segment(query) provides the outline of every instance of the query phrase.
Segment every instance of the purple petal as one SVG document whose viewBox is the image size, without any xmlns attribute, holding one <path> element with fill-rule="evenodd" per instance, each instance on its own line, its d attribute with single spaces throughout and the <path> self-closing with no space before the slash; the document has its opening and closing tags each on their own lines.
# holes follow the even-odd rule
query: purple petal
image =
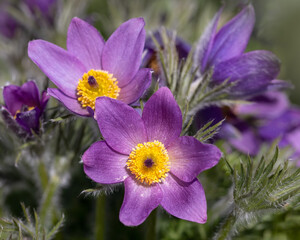
<svg viewBox="0 0 300 240">
<path fill-rule="evenodd" d="M 130 154 L 133 148 L 137 146 L 137 144 L 147 142 L 146 132 L 145 127 L 141 118 L 137 111 L 130 107 L 126 104 L 120 101 L 106 97 L 100 97 L 96 99 L 95 116 L 101 132 L 108 145 L 116 151 L 120 153 L 126 154 Z"/>
<path fill-rule="evenodd" d="M 42 93 L 41 100 L 41 106 L 40 108 L 42 112 L 43 112 L 47 104 L 49 99 L 50 99 L 50 97 L 47 93 L 47 91 L 43 91 Z"/>
<path fill-rule="evenodd" d="M 21 86 L 21 91 L 23 95 L 24 104 L 25 104 L 28 106 L 39 106 L 40 104 L 40 95 L 38 87 L 34 81 L 29 81 L 25 83 Z"/>
<path fill-rule="evenodd" d="M 30 41 L 28 47 L 28 54 L 31 59 L 49 78 L 62 92 L 70 97 L 75 97 L 76 93 L 76 89 L 79 79 L 81 79 L 86 70 L 80 61 L 74 56 L 69 53 L 65 50 L 51 43 L 41 40 Z"/>
<path fill-rule="evenodd" d="M 111 184 L 116 183 L 123 182 L 128 175 L 126 168 L 126 162 L 129 156 L 125 155 L 122 155 L 116 152 L 109 147 L 105 141 L 99 141 L 91 145 L 82 156 L 82 160 L 84 165 L 84 170 L 87 176 L 96 182 L 104 184 Z"/>
<path fill-rule="evenodd" d="M 266 121 L 259 127 L 258 132 L 261 137 L 266 140 L 271 141 L 283 135 L 292 129 L 297 127 L 300 126 L 300 113 L 299 109 L 294 108 L 290 108 L 277 117 L 268 121 Z"/>
<path fill-rule="evenodd" d="M 143 68 L 138 71 L 136 75 L 130 83 L 123 87 L 121 89 L 118 99 L 128 104 L 134 103 L 136 101 L 142 96 L 146 89 L 150 86 L 151 82 L 151 69 Z"/>
<path fill-rule="evenodd" d="M 255 20 L 255 14 L 252 4 L 243 9 L 240 13 L 221 28 L 217 34 L 214 39 L 213 45 L 209 55 L 208 64 L 210 65 L 214 65 L 232 58 L 238 56 L 243 53 L 247 45 L 252 31 L 254 26 Z"/>
<path fill-rule="evenodd" d="M 95 28 L 86 22 L 76 17 L 71 21 L 68 31 L 67 42 L 67 47 L 68 51 L 78 58 L 84 65 L 87 70 L 93 69 L 97 70 L 101 69 L 101 56 L 103 47 L 105 43 L 102 37 L 96 28 Z"/>
<path fill-rule="evenodd" d="M 272 118 L 276 117 L 285 111 L 289 106 L 289 101 L 287 97 L 284 93 L 278 92 L 266 92 L 265 94 L 257 96 L 252 99 L 250 99 L 251 103 L 247 104 L 239 104 L 238 106 L 234 107 L 234 112 L 239 115 L 249 115 L 261 118 Z"/>
<path fill-rule="evenodd" d="M 296 153 L 300 153 L 300 128 L 299 128 L 287 134 L 286 135 L 285 137 L 287 141 L 293 148 L 296 152 Z"/>
<path fill-rule="evenodd" d="M 125 187 L 125 194 L 123 203 L 120 212 L 119 218 L 122 223 L 127 226 L 136 226 L 144 222 L 154 208 L 155 209 L 159 205 L 162 199 L 162 194 L 161 190 L 158 185 L 159 184 L 149 186 L 143 185 L 137 182 L 133 178 L 129 177 L 124 181 Z"/>
<path fill-rule="evenodd" d="M 179 138 L 170 145 L 167 149 L 171 164 L 171 172 L 183 181 L 187 182 L 191 182 L 197 177 L 199 173 L 216 165 L 221 157 L 222 153 L 217 147 L 211 144 L 203 144 L 193 137 L 188 136 L 184 136 Z"/>
<path fill-rule="evenodd" d="M 90 116 L 90 114 L 87 109 L 81 107 L 80 103 L 76 99 L 69 97 L 62 92 L 61 90 L 52 88 L 48 88 L 47 91 L 48 94 L 53 97 L 60 101 L 62 103 L 63 103 L 66 108 L 72 112 L 78 115 L 83 116 Z"/>
<path fill-rule="evenodd" d="M 102 60 L 102 65 L 103 69 L 113 74 L 117 79 L 121 88 L 131 81 L 136 74 L 141 64 L 142 56 L 145 40 L 145 31 L 144 27 L 145 23 L 142 18 L 134 18 L 120 25 L 118 29 L 113 33 L 107 41 L 103 49 Z"/>
<path fill-rule="evenodd" d="M 161 206 L 169 213 L 174 216 L 182 219 L 199 223 L 205 223 L 207 219 L 207 208 L 205 195 L 204 190 L 200 182 L 196 178 L 192 183 L 187 183 L 183 182 L 171 174 L 170 174 L 160 186 L 162 190 L 163 194 L 163 198 L 161 202 Z"/>
<path fill-rule="evenodd" d="M 237 95 L 242 95 L 246 94 L 254 93 L 261 90 L 261 88 L 266 87 L 271 80 L 275 79 L 279 72 L 280 68 L 280 63 L 277 57 L 273 53 L 266 51 L 253 51 L 220 63 L 215 67 L 213 77 L 213 83 L 217 84 L 222 82 L 229 78 L 231 83 L 232 82 L 239 80 L 237 84 L 233 89 L 232 94 Z"/>
<path fill-rule="evenodd" d="M 42 13 L 46 15 L 49 14 L 49 11 L 51 7 L 57 0 L 25 0 L 25 2 L 31 11 L 33 12 L 38 8 Z"/>
<path fill-rule="evenodd" d="M 218 23 L 221 14 L 223 10 L 223 6 L 216 14 L 204 31 L 198 43 L 197 44 L 195 53 L 194 58 L 194 62 L 198 65 L 200 62 L 200 70 L 202 74 L 206 69 L 207 63 L 207 62 L 211 49 L 213 45 L 213 41 Z"/>
<path fill-rule="evenodd" d="M 9 110 L 12 115 L 15 115 L 16 111 L 21 109 L 23 105 L 30 106 L 28 107 L 33 107 L 40 106 L 40 100 L 38 87 L 34 81 L 28 81 L 21 86 L 11 85 L 5 86 L 3 92 L 3 97 L 8 110 Z"/>
<path fill-rule="evenodd" d="M 182 127 L 182 118 L 181 111 L 178 105 L 171 92 L 167 87 L 164 87 L 159 89 L 156 93 L 152 95 L 150 99 L 146 102 L 142 116 L 145 126 L 147 131 L 148 141 L 152 141 L 157 140 L 163 143 L 167 147 L 176 139 L 180 136 L 181 131 Z"/>
<path fill-rule="evenodd" d="M 295 86 L 291 83 L 287 81 L 275 79 L 273 80 L 268 84 L 267 89 L 269 91 L 281 91 L 289 89 L 293 89 L 294 87 Z"/>
<path fill-rule="evenodd" d="M 258 152 L 260 148 L 261 141 L 259 139 L 251 129 L 247 129 L 247 130 L 241 132 L 240 131 L 238 135 L 237 133 L 233 139 L 233 137 L 228 139 L 229 143 L 235 148 L 239 151 L 252 156 L 255 156 Z"/>
<path fill-rule="evenodd" d="M 21 91 L 19 86 L 13 85 L 8 85 L 10 86 L 5 86 L 3 90 L 3 98 L 5 102 L 6 106 L 8 110 L 13 116 L 16 114 L 17 110 L 20 110 L 23 104 L 23 102 L 21 96 Z"/>
</svg>

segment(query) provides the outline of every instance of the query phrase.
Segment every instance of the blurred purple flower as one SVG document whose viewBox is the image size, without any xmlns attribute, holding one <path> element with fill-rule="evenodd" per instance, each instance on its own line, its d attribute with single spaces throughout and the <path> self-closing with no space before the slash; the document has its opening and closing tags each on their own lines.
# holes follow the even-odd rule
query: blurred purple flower
<svg viewBox="0 0 300 240">
<path fill-rule="evenodd" d="M 285 81 L 275 80 L 280 70 L 280 63 L 277 57 L 272 53 L 268 51 L 260 50 L 244 53 L 254 26 L 255 18 L 255 14 L 252 5 L 248 5 L 237 15 L 226 24 L 216 33 L 219 18 L 223 9 L 218 12 L 207 27 L 197 45 L 195 56 L 195 62 L 200 63 L 200 71 L 202 75 L 213 66 L 214 71 L 212 78 L 212 85 L 223 83 L 227 78 L 231 82 L 238 81 L 231 91 L 231 95 L 241 97 L 255 95 L 270 89 L 273 84 L 275 89 L 285 87 Z"/>
<path fill-rule="evenodd" d="M 278 92 L 268 92 L 249 99 L 250 104 L 243 104 L 237 105 L 230 109 L 230 108 L 209 107 L 199 112 L 197 119 L 198 129 L 207 122 L 214 119 L 215 123 L 225 118 L 226 118 L 217 136 L 217 138 L 226 140 L 228 142 L 236 149 L 246 154 L 256 155 L 263 143 L 271 143 L 280 137 L 279 147 L 291 146 L 295 152 L 294 156 L 299 155 L 300 157 L 300 146 L 298 143 L 300 140 L 300 109 L 290 105 L 288 99 L 284 93 Z"/>
<path fill-rule="evenodd" d="M 149 67 L 153 69 L 155 74 L 158 75 L 162 72 L 159 68 L 159 64 L 157 61 L 157 53 L 155 44 L 153 41 L 151 36 L 148 36 L 146 40 L 144 49 L 146 50 L 146 54 L 143 59 L 142 66 L 147 67 Z M 175 44 L 179 59 L 185 59 L 188 55 L 190 51 L 191 47 L 189 44 L 182 39 L 176 36 L 175 43 Z M 164 46 L 163 42 L 160 31 L 154 31 L 153 36 L 157 41 L 160 45 L 163 50 Z M 169 30 L 167 33 L 169 37 L 172 37 L 171 33 Z"/>
<path fill-rule="evenodd" d="M 3 91 L 3 95 L 5 106 L 1 106 L 1 110 L 3 118 L 10 128 L 17 134 L 21 136 L 30 136 L 33 132 L 38 133 L 40 128 L 40 119 L 43 113 L 49 98 L 44 91 L 40 97 L 39 89 L 34 81 L 28 81 L 21 86 L 11 85 L 5 86 Z"/>
<path fill-rule="evenodd" d="M 57 1 L 58 0 L 26 0 L 24 1 L 30 10 L 34 13 L 37 9 L 43 14 L 46 16 L 49 16 L 50 11 L 52 7 Z"/>
<path fill-rule="evenodd" d="M 60 101 L 71 111 L 76 114 L 83 116 L 91 116 L 95 107 L 96 98 L 102 96 L 106 96 L 120 100 L 128 104 L 135 103 L 149 86 L 151 79 L 151 69 L 140 68 L 145 39 L 144 19 L 140 18 L 132 19 L 122 24 L 110 37 L 106 43 L 96 29 L 86 22 L 78 18 L 73 18 L 69 27 L 67 41 L 67 51 L 51 43 L 41 40 L 30 41 L 28 48 L 28 53 L 33 62 L 41 69 L 59 89 L 49 88 L 47 93 Z"/>
<path fill-rule="evenodd" d="M 5 10 L 7 3 L 5 2 L 0 5 L 0 34 L 9 39 L 14 37 L 17 30 L 19 26 L 18 22 Z"/>
<path fill-rule="evenodd" d="M 151 211 L 160 205 L 170 214 L 183 219 L 205 224 L 207 216 L 207 209 L 205 196 L 203 188 L 197 178 L 199 173 L 216 165 L 221 157 L 221 151 L 213 145 L 200 143 L 197 139 L 187 136 L 180 137 L 182 126 L 182 117 L 180 109 L 169 89 L 163 86 L 147 102 L 141 116 L 132 108 L 121 102 L 111 98 L 103 97 L 97 99 L 95 115 L 102 134 L 105 140 L 94 143 L 82 156 L 85 173 L 96 182 L 104 184 L 110 184 L 124 182 L 125 188 L 125 196 L 120 212 L 120 220 L 124 225 L 135 226 L 140 224 L 147 218 Z"/>
</svg>

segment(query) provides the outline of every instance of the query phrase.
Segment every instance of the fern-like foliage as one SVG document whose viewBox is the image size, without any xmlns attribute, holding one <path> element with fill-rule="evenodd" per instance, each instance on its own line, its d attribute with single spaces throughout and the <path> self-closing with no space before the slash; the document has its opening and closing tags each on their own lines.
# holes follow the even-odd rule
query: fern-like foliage
<svg viewBox="0 0 300 240">
<path fill-rule="evenodd" d="M 57 221 L 55 225 L 51 226 L 50 228 L 46 227 L 41 223 L 40 218 L 35 210 L 33 212 L 33 217 L 23 203 L 21 204 L 24 216 L 24 220 L 15 218 L 8 219 L 4 218 L 0 218 L 0 235 L 1 239 L 16 239 L 21 240 L 25 239 L 40 240 L 40 239 L 49 240 L 53 239 L 55 235 L 62 226 L 64 221 L 64 215 Z"/>
<path fill-rule="evenodd" d="M 245 228 L 251 223 L 259 221 L 260 217 L 266 214 L 274 213 L 284 211 L 293 208 L 299 207 L 300 185 L 300 169 L 295 169 L 294 165 L 288 160 L 282 161 L 278 156 L 278 149 L 277 147 L 272 158 L 266 157 L 262 157 L 258 163 L 258 164 L 249 157 L 245 161 L 240 163 L 240 166 L 233 167 L 226 161 L 232 176 L 234 185 L 233 190 L 233 202 L 230 209 L 230 213 L 221 227 L 219 232 L 216 234 L 215 239 L 231 239 L 232 236 Z"/>
</svg>

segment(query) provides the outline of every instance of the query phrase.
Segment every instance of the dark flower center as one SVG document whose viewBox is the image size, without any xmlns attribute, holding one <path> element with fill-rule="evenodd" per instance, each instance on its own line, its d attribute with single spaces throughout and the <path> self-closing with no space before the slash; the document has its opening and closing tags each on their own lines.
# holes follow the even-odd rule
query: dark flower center
<svg viewBox="0 0 300 240">
<path fill-rule="evenodd" d="M 88 79 L 88 84 L 92 87 L 98 87 L 98 84 L 94 76 L 89 76 Z"/>
<path fill-rule="evenodd" d="M 148 159 L 145 160 L 144 165 L 149 168 L 151 168 L 154 164 L 153 160 L 148 158 Z"/>
</svg>

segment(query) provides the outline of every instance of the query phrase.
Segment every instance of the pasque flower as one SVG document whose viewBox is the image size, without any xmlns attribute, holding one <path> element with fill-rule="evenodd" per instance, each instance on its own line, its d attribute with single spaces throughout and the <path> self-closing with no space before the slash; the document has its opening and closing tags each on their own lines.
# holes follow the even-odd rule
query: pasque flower
<svg viewBox="0 0 300 240">
<path fill-rule="evenodd" d="M 145 57 L 144 55 L 142 66 L 148 66 L 153 69 L 155 74 L 159 75 L 161 72 L 158 61 L 157 60 L 158 56 L 157 55 L 157 51 L 156 46 L 151 36 L 150 36 L 146 38 L 145 46 L 144 48 L 146 52 Z M 180 37 L 176 36 L 175 41 L 175 46 L 178 54 L 178 58 L 181 60 L 182 59 L 187 58 L 188 55 L 191 48 L 191 46 L 186 42 L 182 39 Z M 161 32 L 157 30 L 153 34 L 153 36 L 156 40 L 162 49 L 165 48 L 164 43 L 162 39 Z M 168 36 L 172 39 L 172 33 L 171 31 L 167 31 Z"/>
<path fill-rule="evenodd" d="M 300 137 L 300 109 L 294 106 L 291 106 L 286 95 L 283 93 L 274 91 L 272 92 L 267 92 L 249 99 L 249 104 L 237 104 L 231 108 L 225 107 L 221 108 L 215 106 L 204 109 L 199 112 L 196 121 L 199 128 L 212 119 L 216 122 L 226 119 L 225 120 L 216 138 L 225 140 L 232 146 L 238 150 L 246 154 L 255 155 L 257 154 L 262 144 L 269 144 L 280 138 L 279 147 L 292 146 L 295 152 L 295 156 L 300 154 L 300 145 L 298 144 Z"/>
<path fill-rule="evenodd" d="M 182 125 L 182 117 L 180 109 L 169 89 L 163 86 L 146 103 L 141 117 L 133 108 L 119 101 L 106 97 L 96 99 L 96 107 L 95 116 L 102 134 L 105 140 L 94 143 L 82 156 L 85 173 L 96 182 L 104 184 L 111 184 L 124 182 L 125 188 L 125 194 L 123 204 L 120 211 L 120 220 L 124 225 L 135 226 L 141 224 L 147 217 L 151 211 L 160 205 L 170 214 L 183 219 L 200 223 L 206 223 L 207 209 L 205 196 L 203 188 L 197 178 L 199 173 L 216 165 L 221 157 L 221 151 L 213 145 L 202 143 L 190 136 L 180 136 Z"/>
<path fill-rule="evenodd" d="M 14 37 L 18 28 L 21 25 L 6 11 L 6 7 L 8 7 L 9 3 L 5 1 L 0 4 L 0 34 L 5 37 L 10 39 Z"/>
<path fill-rule="evenodd" d="M 67 51 L 51 43 L 41 40 L 30 41 L 28 48 L 28 53 L 33 62 L 41 69 L 59 89 L 48 88 L 48 94 L 59 100 L 71 111 L 76 114 L 89 117 L 95 108 L 95 101 L 97 97 L 106 96 L 111 98 L 120 100 L 128 104 L 135 102 L 143 93 L 150 83 L 151 79 L 151 73 L 150 69 L 144 68 L 140 69 L 141 62 L 145 39 L 144 20 L 141 18 L 132 19 L 122 24 L 110 37 L 106 43 L 95 28 L 89 24 L 78 18 L 73 18 L 68 29 L 67 44 Z"/>
<path fill-rule="evenodd" d="M 34 81 L 28 81 L 21 86 L 11 85 L 5 86 L 3 90 L 3 96 L 5 104 L 1 109 L 2 115 L 8 126 L 14 130 L 18 135 L 24 136 L 30 136 L 33 132 L 38 133 L 40 128 L 40 120 L 49 98 L 44 91 L 40 97 L 39 89 Z"/>
<path fill-rule="evenodd" d="M 29 9 L 33 12 L 37 10 L 37 9 L 43 14 L 46 16 L 48 16 L 51 8 L 57 1 L 58 0 L 25 0 L 25 2 Z"/>
<path fill-rule="evenodd" d="M 222 9 L 216 14 L 202 35 L 197 46 L 194 60 L 198 65 L 202 75 L 209 69 L 213 67 L 212 85 L 223 83 L 227 78 L 231 82 L 237 81 L 231 92 L 231 96 L 246 96 L 258 94 L 270 89 L 280 88 L 285 86 L 284 81 L 276 80 L 280 70 L 280 63 L 277 57 L 271 52 L 263 50 L 258 50 L 244 53 L 254 26 L 255 18 L 255 14 L 252 5 L 248 5 L 237 15 L 226 24 L 216 33 L 219 18 L 222 12 Z"/>
</svg>

